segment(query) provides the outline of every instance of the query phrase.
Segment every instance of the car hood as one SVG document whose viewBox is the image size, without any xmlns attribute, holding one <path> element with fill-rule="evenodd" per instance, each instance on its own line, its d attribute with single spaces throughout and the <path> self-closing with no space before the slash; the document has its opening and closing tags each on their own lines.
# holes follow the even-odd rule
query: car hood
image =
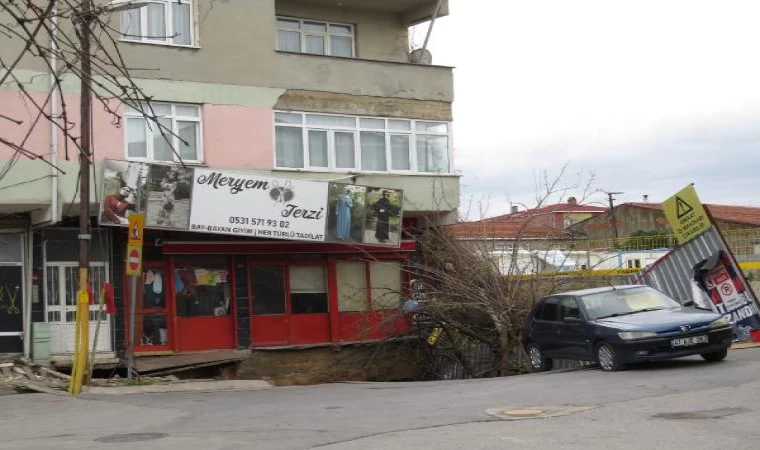
<svg viewBox="0 0 760 450">
<path fill-rule="evenodd" d="M 596 323 L 605 326 L 630 331 L 643 331 L 664 332 L 678 329 L 680 325 L 689 325 L 694 328 L 706 325 L 715 320 L 719 319 L 721 316 L 717 313 L 689 308 L 677 308 L 664 310 L 648 311 L 627 315 L 602 319 L 597 319 Z"/>
</svg>

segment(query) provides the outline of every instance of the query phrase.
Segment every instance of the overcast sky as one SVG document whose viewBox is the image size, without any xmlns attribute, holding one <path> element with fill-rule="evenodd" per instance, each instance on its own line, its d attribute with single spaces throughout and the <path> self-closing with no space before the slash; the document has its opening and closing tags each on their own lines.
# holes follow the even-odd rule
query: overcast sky
<svg viewBox="0 0 760 450">
<path fill-rule="evenodd" d="M 463 213 L 472 198 L 476 204 L 490 197 L 488 215 L 498 215 L 509 209 L 509 202 L 534 204 L 536 177 L 544 171 L 555 175 L 566 162 L 569 170 L 563 184 L 570 185 L 593 171 L 596 189 L 626 192 L 617 201 L 640 201 L 645 193 L 651 201 L 660 201 L 693 181 L 703 202 L 760 206 L 760 0 L 699 0 L 450 0 L 450 16 L 436 21 L 429 46 L 435 64 L 455 66 L 454 136 L 456 169 L 462 174 Z M 425 34 L 416 29 L 413 40 L 421 44 Z M 606 195 L 597 195 L 593 201 L 606 201 Z"/>
</svg>

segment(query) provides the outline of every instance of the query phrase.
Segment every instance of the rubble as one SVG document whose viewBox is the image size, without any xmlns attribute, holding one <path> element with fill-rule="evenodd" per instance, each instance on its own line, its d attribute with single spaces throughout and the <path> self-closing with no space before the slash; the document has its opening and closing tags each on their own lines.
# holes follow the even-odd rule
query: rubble
<svg viewBox="0 0 760 450">
<path fill-rule="evenodd" d="M 57 395 L 67 395 L 71 376 L 41 365 L 33 363 L 25 359 L 17 359 L 11 362 L 0 362 L 0 386 L 6 386 L 20 392 L 39 392 Z M 170 384 L 178 382 L 178 378 L 173 376 L 165 377 L 142 377 L 135 380 L 122 379 L 117 375 L 110 379 L 104 379 L 94 378 L 90 380 L 89 386 L 111 387 L 135 385 Z"/>
</svg>

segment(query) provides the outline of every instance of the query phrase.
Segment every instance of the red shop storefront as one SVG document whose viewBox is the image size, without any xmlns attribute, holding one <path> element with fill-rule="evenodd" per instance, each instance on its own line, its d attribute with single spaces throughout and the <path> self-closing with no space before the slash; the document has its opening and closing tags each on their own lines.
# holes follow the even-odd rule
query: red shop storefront
<svg viewBox="0 0 760 450">
<path fill-rule="evenodd" d="M 167 242 L 162 245 L 160 258 L 144 262 L 143 275 L 138 281 L 135 329 L 135 352 L 140 353 L 185 352 L 242 348 L 293 346 L 376 340 L 409 332 L 408 320 L 400 311 L 408 279 L 405 262 L 415 247 L 413 241 L 403 242 L 400 248 L 313 243 L 237 241 L 233 242 Z"/>
</svg>

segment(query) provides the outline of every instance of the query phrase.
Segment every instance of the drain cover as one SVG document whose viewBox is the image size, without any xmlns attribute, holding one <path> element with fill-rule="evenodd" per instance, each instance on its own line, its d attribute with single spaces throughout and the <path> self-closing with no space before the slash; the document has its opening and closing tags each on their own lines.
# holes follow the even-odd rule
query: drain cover
<svg viewBox="0 0 760 450">
<path fill-rule="evenodd" d="M 508 416 L 519 417 L 529 417 L 541 415 L 544 411 L 540 409 L 510 409 L 508 410 L 504 410 L 503 413 Z"/>
<path fill-rule="evenodd" d="M 527 407 L 529 408 L 496 408 L 488 409 L 484 412 L 494 417 L 506 420 L 521 420 L 546 418 L 562 416 L 593 409 L 597 406 L 584 407 L 564 405 L 566 406 Z"/>
<path fill-rule="evenodd" d="M 170 436 L 166 433 L 128 433 L 126 434 L 118 434 L 100 437 L 93 440 L 96 442 L 103 443 L 126 443 L 148 441 L 161 439 Z"/>
</svg>

